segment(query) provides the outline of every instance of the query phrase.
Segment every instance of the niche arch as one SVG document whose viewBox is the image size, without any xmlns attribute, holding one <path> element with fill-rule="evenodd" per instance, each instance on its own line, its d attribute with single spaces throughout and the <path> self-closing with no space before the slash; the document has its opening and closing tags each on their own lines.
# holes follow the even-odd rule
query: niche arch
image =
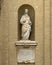
<svg viewBox="0 0 52 65">
<path fill-rule="evenodd" d="M 31 5 L 27 4 L 24 4 L 18 8 L 18 40 L 21 40 L 21 27 L 22 25 L 20 23 L 21 16 L 24 14 L 24 10 L 27 9 L 29 10 L 28 14 L 30 17 L 32 24 L 31 28 L 32 30 L 30 34 L 29 40 L 33 40 L 34 42 L 35 38 L 35 11 L 33 7 Z"/>
</svg>

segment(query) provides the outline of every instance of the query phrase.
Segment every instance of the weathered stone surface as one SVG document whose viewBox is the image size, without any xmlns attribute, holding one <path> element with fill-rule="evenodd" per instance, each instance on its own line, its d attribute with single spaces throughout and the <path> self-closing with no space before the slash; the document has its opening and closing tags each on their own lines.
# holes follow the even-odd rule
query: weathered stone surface
<svg viewBox="0 0 52 65">
<path fill-rule="evenodd" d="M 17 65 L 16 58 L 16 50 L 15 41 L 19 40 L 18 39 L 18 12 L 17 12 L 19 7 L 23 4 L 28 4 L 32 6 L 33 6 L 33 7 L 35 11 L 35 29 L 34 27 L 35 33 L 34 32 L 35 36 L 35 39 L 38 43 L 38 45 L 36 49 L 36 65 L 44 65 L 42 64 L 46 65 L 50 65 L 50 59 L 51 61 L 51 65 L 52 65 L 52 19 L 49 17 L 51 16 L 52 17 L 52 13 L 51 15 L 52 11 L 52 0 L 2 0 L 2 6 L 1 10 L 2 16 L 1 15 L 2 21 L 0 23 L 0 51 L 1 49 L 0 53 L 1 51 L 0 56 L 0 65 Z M 51 14 L 50 11 L 50 3 L 51 5 Z M 50 18 L 51 20 L 50 22 Z"/>
<path fill-rule="evenodd" d="M 21 45 L 25 45 L 36 46 L 37 44 L 37 42 L 36 41 L 24 40 L 19 40 L 21 41 L 16 41 L 16 46 Z"/>
<path fill-rule="evenodd" d="M 36 41 L 26 40 L 21 40 L 16 42 L 16 46 L 17 50 L 16 49 L 17 55 L 17 63 L 35 63 L 35 48 L 37 47 L 34 47 L 38 44 L 37 43 Z"/>
<path fill-rule="evenodd" d="M 22 48 L 24 49 L 19 49 L 19 51 L 17 55 L 17 63 L 35 63 L 35 51 L 32 49 L 26 49 Z"/>
</svg>

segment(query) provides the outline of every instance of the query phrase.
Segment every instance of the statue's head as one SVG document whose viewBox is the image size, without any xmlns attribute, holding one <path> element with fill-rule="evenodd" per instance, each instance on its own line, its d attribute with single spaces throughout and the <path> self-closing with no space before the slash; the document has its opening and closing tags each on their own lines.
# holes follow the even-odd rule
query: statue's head
<svg viewBox="0 0 52 65">
<path fill-rule="evenodd" d="M 28 13 L 28 9 L 25 9 L 25 13 Z"/>
</svg>

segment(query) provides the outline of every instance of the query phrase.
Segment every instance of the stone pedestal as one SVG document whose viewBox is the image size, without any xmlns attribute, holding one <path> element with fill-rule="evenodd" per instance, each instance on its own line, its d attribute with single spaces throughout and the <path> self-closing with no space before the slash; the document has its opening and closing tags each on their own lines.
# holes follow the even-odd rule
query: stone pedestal
<svg viewBox="0 0 52 65">
<path fill-rule="evenodd" d="M 16 41 L 17 54 L 17 63 L 35 63 L 35 47 L 37 46 L 37 42 L 36 41 L 24 40 L 19 40 L 21 41 Z"/>
</svg>

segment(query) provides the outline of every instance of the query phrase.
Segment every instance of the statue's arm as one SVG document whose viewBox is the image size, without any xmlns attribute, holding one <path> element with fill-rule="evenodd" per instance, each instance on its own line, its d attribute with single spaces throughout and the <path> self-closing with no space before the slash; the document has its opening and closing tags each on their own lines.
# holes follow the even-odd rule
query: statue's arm
<svg viewBox="0 0 52 65">
<path fill-rule="evenodd" d="M 32 23 L 30 19 L 29 20 L 29 25 L 32 25 Z"/>
<path fill-rule="evenodd" d="M 20 23 L 23 24 L 24 22 L 24 16 L 22 16 L 20 20 Z"/>
</svg>

